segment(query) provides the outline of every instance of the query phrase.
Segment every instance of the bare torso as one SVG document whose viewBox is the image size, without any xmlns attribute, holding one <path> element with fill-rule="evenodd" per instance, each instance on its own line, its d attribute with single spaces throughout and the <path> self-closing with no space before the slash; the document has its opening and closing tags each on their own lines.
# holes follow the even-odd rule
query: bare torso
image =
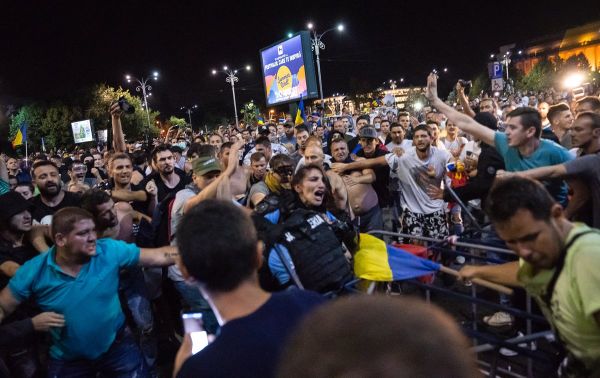
<svg viewBox="0 0 600 378">
<path fill-rule="evenodd" d="M 372 208 L 378 204 L 378 198 L 376 193 L 371 184 L 360 183 L 356 180 L 364 175 L 361 171 L 351 171 L 351 172 L 342 176 L 342 178 L 346 186 L 350 205 L 355 215 L 361 215 L 372 209 Z"/>
</svg>

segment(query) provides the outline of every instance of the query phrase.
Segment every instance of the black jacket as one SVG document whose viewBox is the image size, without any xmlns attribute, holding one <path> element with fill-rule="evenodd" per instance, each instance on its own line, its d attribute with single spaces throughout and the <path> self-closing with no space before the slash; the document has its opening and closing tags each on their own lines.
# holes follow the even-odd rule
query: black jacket
<svg viewBox="0 0 600 378">
<path fill-rule="evenodd" d="M 505 169 L 504 161 L 495 148 L 484 143 L 481 143 L 481 151 L 477 165 L 477 172 L 476 176 L 470 179 L 465 186 L 453 189 L 460 199 L 465 202 L 475 199 L 480 199 L 484 202 L 493 183 L 497 170 Z M 447 188 L 444 192 L 444 201 L 451 202 L 454 200 Z"/>
</svg>

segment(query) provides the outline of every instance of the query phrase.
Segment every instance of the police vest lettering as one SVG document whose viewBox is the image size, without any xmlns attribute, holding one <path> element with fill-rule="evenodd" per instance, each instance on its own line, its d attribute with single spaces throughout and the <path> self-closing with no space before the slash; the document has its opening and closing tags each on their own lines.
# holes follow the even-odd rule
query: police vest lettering
<svg viewBox="0 0 600 378">
<path fill-rule="evenodd" d="M 324 292 L 341 289 L 345 283 L 351 280 L 353 276 L 351 266 L 345 256 L 345 250 L 341 242 L 336 235 L 334 228 L 318 212 L 302 209 L 296 209 L 284 223 L 282 241 L 287 247 L 296 271 L 305 288 L 319 292 Z"/>
</svg>

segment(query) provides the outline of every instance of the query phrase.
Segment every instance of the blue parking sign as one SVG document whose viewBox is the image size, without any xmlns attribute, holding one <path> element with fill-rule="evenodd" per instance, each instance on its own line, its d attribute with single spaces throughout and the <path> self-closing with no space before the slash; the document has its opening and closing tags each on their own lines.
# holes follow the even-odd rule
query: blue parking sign
<svg viewBox="0 0 600 378">
<path fill-rule="evenodd" d="M 502 78 L 503 76 L 503 67 L 501 63 L 499 62 L 493 62 L 488 64 L 488 69 L 489 77 L 492 79 Z"/>
</svg>

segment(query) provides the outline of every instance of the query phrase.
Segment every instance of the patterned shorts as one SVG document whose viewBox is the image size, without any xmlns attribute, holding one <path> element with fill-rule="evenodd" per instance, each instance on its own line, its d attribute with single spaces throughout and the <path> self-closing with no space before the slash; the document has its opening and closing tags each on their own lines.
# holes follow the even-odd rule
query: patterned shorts
<svg viewBox="0 0 600 378">
<path fill-rule="evenodd" d="M 403 233 L 418 236 L 430 237 L 432 238 L 441 239 L 448 236 L 448 227 L 446 221 L 446 217 L 443 209 L 430 214 L 414 213 L 405 208 L 403 216 Z"/>
</svg>

